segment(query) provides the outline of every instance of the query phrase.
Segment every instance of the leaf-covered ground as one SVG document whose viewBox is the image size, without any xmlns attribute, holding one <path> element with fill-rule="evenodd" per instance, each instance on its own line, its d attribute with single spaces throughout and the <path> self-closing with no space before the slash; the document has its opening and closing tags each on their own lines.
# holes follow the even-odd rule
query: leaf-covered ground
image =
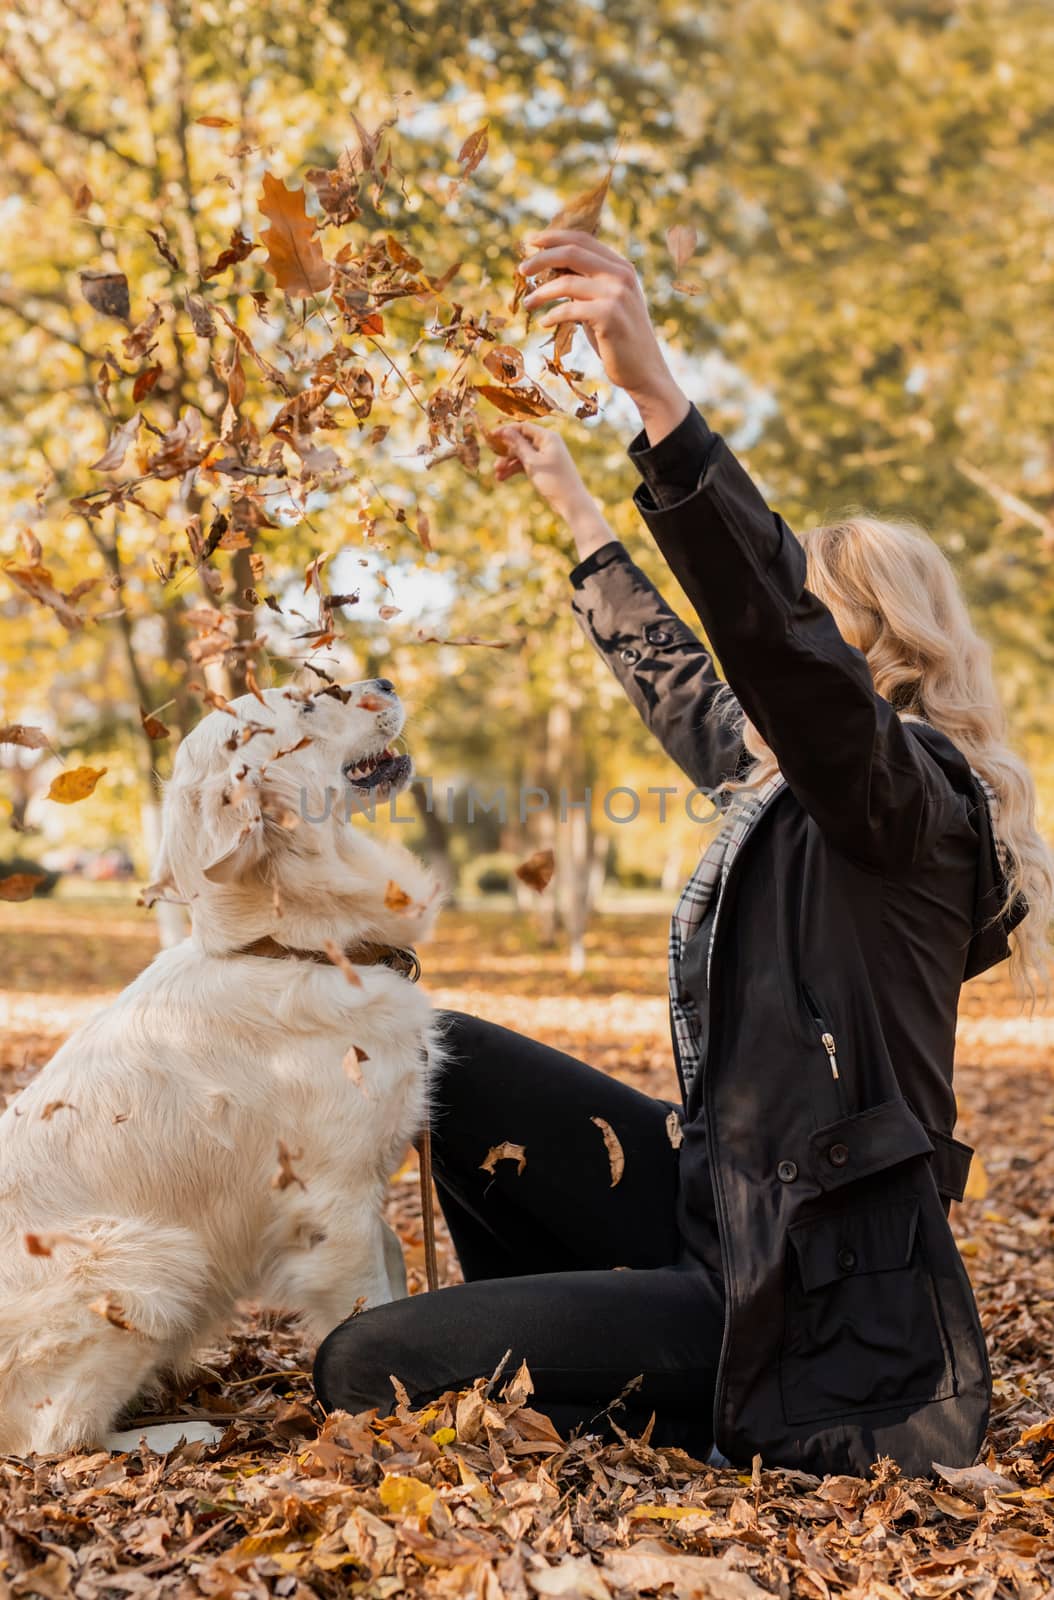
<svg viewBox="0 0 1054 1600">
<path fill-rule="evenodd" d="M 603 1448 L 591 1437 L 563 1440 L 530 1406 L 529 1377 L 509 1371 L 417 1414 L 399 1408 L 391 1418 L 321 1416 L 308 1384 L 310 1353 L 289 1324 L 249 1314 L 190 1389 L 165 1396 L 165 1417 L 220 1419 L 227 1427 L 218 1445 L 25 1461 L 0 1458 L 0 1596 L 289 1596 L 468 1596 L 487 1600 L 554 1595 L 616 1600 L 628 1595 L 719 1596 L 1013 1596 L 1036 1600 L 1054 1593 L 1054 1014 L 1021 1021 L 1003 979 L 976 982 L 965 994 L 959 1041 L 960 1130 L 983 1158 L 954 1222 L 977 1292 L 996 1368 L 996 1404 L 986 1463 L 938 1482 L 905 1481 L 890 1467 L 866 1480 L 712 1470 L 678 1452 L 629 1438 Z M 568 1006 L 560 954 L 542 950 L 513 918 L 448 916 L 425 965 L 437 1003 L 473 1010 L 533 1032 L 654 1093 L 673 1094 L 662 993 L 663 919 L 636 915 L 595 926 L 590 970 Z M 130 907 L 69 902 L 0 907 L 1 1088 L 9 1095 L 45 1061 L 61 1039 L 151 956 L 151 925 Z M 410 1164 L 393 1180 L 389 1212 L 404 1241 L 414 1289 L 422 1288 L 423 1258 L 415 1170 Z M 445 1282 L 457 1276 L 445 1239 L 440 1257 Z"/>
</svg>

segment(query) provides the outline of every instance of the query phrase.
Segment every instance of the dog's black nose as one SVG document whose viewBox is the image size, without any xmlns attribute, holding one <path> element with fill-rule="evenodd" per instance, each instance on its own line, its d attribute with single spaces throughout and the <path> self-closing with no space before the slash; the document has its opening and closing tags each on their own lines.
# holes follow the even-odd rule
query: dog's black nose
<svg viewBox="0 0 1054 1600">
<path fill-rule="evenodd" d="M 395 687 L 392 681 L 386 678 L 378 678 L 373 680 L 374 687 L 383 692 L 390 693 L 395 693 Z"/>
</svg>

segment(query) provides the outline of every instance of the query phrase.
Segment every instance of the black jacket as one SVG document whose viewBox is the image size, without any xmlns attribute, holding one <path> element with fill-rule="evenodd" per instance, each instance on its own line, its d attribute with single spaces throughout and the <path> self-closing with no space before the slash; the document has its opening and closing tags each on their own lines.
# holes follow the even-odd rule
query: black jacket
<svg viewBox="0 0 1054 1600">
<path fill-rule="evenodd" d="M 680 1223 L 687 1249 L 723 1274 L 727 1314 L 715 1403 L 715 1441 L 731 1460 L 860 1474 L 882 1455 L 914 1474 L 974 1460 L 987 1425 L 991 1377 L 974 1299 L 945 1215 L 965 1182 L 971 1151 L 954 1139 L 953 1049 L 960 983 L 1007 956 L 1008 921 L 997 916 L 1005 893 L 986 803 L 961 752 L 939 731 L 902 720 L 874 690 L 864 657 L 841 638 L 830 613 L 805 587 L 805 552 L 696 410 L 654 449 L 642 433 L 630 448 L 644 479 L 634 500 L 711 642 L 739 705 L 775 753 L 787 784 L 757 821 L 730 870 L 712 951 L 705 1065 L 688 1096 L 681 1158 Z M 745 765 L 741 734 L 710 656 L 619 545 L 612 542 L 573 572 L 575 613 L 650 728 L 693 783 L 712 789 Z M 836 1075 L 823 1034 L 834 1036 Z"/>
</svg>

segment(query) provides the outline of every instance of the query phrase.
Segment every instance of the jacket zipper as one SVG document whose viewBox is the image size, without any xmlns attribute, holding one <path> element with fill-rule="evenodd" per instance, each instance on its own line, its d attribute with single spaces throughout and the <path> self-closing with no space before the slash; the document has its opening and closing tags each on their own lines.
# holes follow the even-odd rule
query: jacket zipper
<svg viewBox="0 0 1054 1600">
<path fill-rule="evenodd" d="M 819 1032 L 821 1045 L 826 1052 L 832 1078 L 838 1086 L 837 1092 L 841 1110 L 845 1115 L 846 1107 L 844 1088 L 839 1069 L 835 1037 L 828 1027 L 811 992 L 803 984 L 802 992 L 808 1006 L 811 1017 Z"/>
<path fill-rule="evenodd" d="M 729 1327 L 731 1320 L 730 1300 L 734 1290 L 734 1267 L 730 1268 L 729 1225 L 727 1211 L 720 1181 L 713 1127 L 712 1077 L 708 1066 L 714 1019 L 717 1012 L 716 993 L 712 980 L 713 958 L 717 950 L 717 935 L 721 920 L 721 909 L 727 902 L 728 891 L 743 853 L 744 837 L 740 844 L 719 897 L 712 926 L 707 970 L 708 996 L 707 1036 L 701 1063 L 700 1101 L 704 1111 L 704 1134 L 718 1226 L 725 1280 L 725 1316 L 714 1389 L 713 1428 L 716 1446 L 718 1433 L 723 1431 L 719 1424 L 725 1393 L 725 1375 L 730 1353 Z M 750 831 L 767 809 L 783 792 L 782 786 L 770 798 L 768 804 L 755 813 Z"/>
</svg>

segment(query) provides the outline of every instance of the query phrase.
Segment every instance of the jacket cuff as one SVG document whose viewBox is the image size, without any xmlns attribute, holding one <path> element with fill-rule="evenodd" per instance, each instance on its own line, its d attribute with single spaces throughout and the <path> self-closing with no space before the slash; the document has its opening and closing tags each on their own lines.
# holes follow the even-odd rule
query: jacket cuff
<svg viewBox="0 0 1054 1600">
<path fill-rule="evenodd" d="M 641 508 L 663 508 L 677 504 L 694 493 L 706 468 L 718 436 L 711 430 L 693 403 L 681 423 L 654 446 L 649 443 L 646 432 L 642 429 L 630 443 L 628 454 L 644 481 L 634 497 Z"/>
<path fill-rule="evenodd" d="M 616 562 L 631 564 L 631 558 L 622 543 L 617 540 L 612 540 L 594 551 L 574 568 L 569 575 L 570 582 L 577 589 L 582 588 L 588 578 Z"/>
</svg>

